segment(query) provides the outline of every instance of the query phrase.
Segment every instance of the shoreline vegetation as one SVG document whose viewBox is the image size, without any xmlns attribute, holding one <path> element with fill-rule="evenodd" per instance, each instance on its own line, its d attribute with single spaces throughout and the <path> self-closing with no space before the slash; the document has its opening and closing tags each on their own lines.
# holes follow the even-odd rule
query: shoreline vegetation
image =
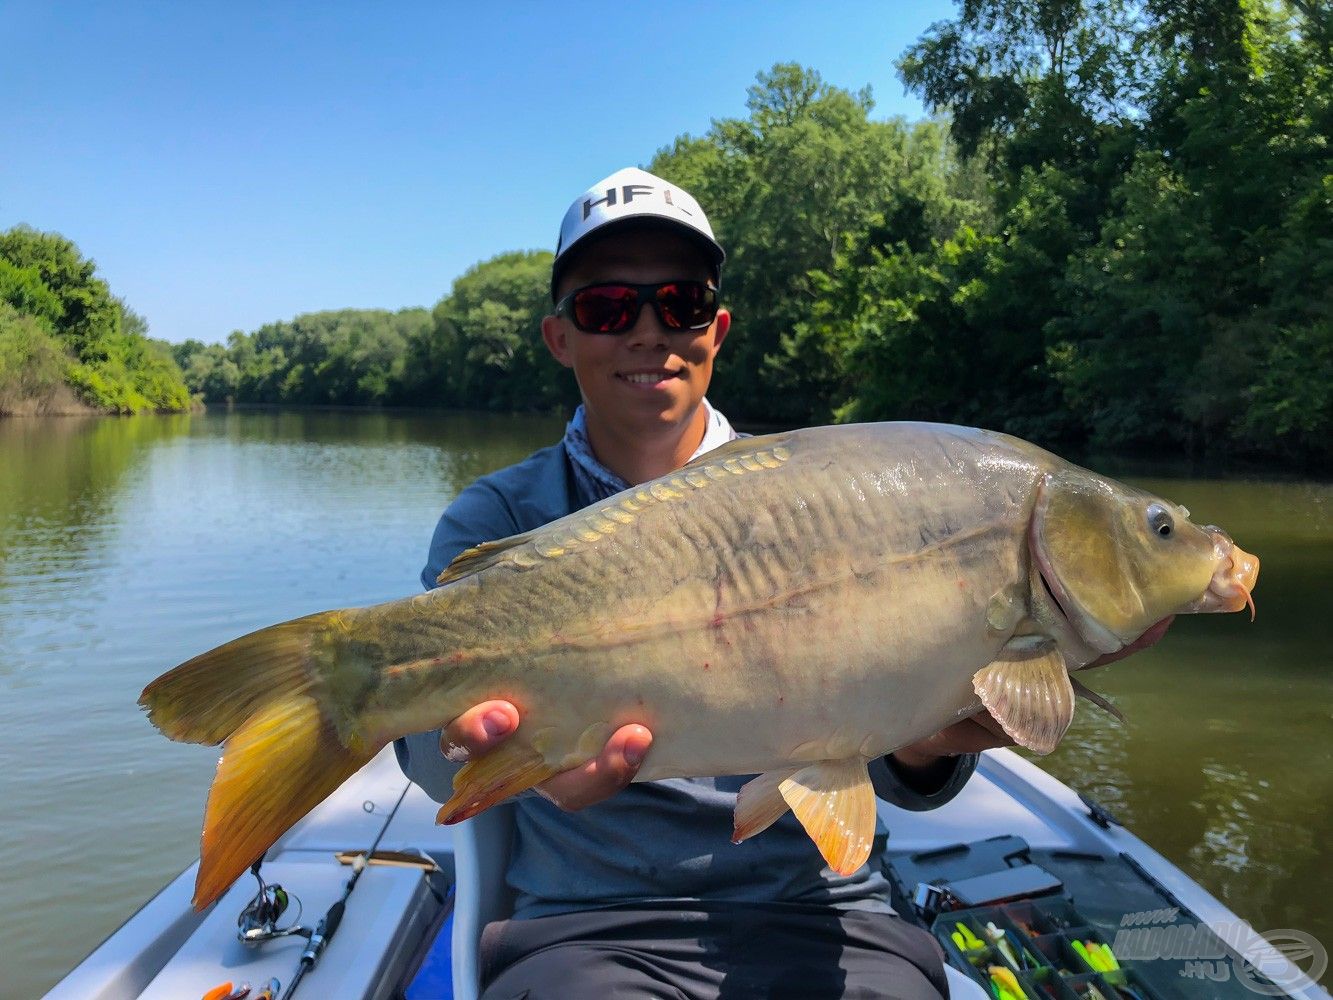
<svg viewBox="0 0 1333 1000">
<path fill-rule="evenodd" d="M 1284 0 L 1207 0 L 1189 5 L 989 0 L 961 5 L 956 19 L 934 24 L 897 62 L 901 78 L 936 117 L 915 124 L 874 117 L 871 95 L 831 86 L 815 70 L 783 63 L 757 75 L 743 118 L 717 119 L 704 136 L 678 136 L 646 165 L 700 197 L 729 255 L 721 291 L 737 322 L 715 377 L 714 396 L 741 422 L 783 425 L 904 418 L 948 421 L 1005 430 L 1060 450 L 1237 458 L 1295 469 L 1333 468 L 1333 17 L 1326 5 Z M 566 409 L 578 400 L 573 382 L 546 354 L 536 330 L 548 303 L 549 252 L 515 250 L 474 265 L 432 309 L 323 311 L 229 335 L 225 344 L 150 341 L 146 323 L 111 294 L 64 237 L 21 228 L 0 234 L 0 413 L 77 401 L 112 413 L 189 407 L 189 401 L 539 411 Z"/>
</svg>

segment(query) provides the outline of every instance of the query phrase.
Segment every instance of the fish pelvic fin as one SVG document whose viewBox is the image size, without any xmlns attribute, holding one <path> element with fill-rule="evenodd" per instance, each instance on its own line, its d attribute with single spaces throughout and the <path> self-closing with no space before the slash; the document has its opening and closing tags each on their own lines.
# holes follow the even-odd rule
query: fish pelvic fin
<svg viewBox="0 0 1333 1000">
<path fill-rule="evenodd" d="M 344 612 L 333 611 L 306 616 L 245 635 L 183 663 L 149 683 L 138 700 L 155 726 L 172 740 L 217 745 L 241 727 L 256 710 L 274 701 L 309 693 L 321 680 L 310 662 L 311 640 L 330 631 L 342 631 Z"/>
<path fill-rule="evenodd" d="M 437 823 L 454 824 L 474 816 L 509 797 L 531 788 L 557 773 L 557 769 L 551 765 L 533 748 L 513 738 L 466 764 L 454 776 L 452 796 L 437 813 Z"/>
<path fill-rule="evenodd" d="M 974 674 L 972 687 L 984 706 L 1016 743 L 1040 755 L 1053 751 L 1073 720 L 1075 695 L 1064 659 L 1054 641 L 1043 636 L 1022 636 L 1011 639 L 1001 650 L 996 660 Z"/>
<path fill-rule="evenodd" d="M 851 875 L 867 862 L 873 845 L 876 819 L 875 797 L 864 758 L 822 761 L 803 767 L 776 783 L 783 800 L 793 811 L 831 869 L 840 875 Z"/>
<path fill-rule="evenodd" d="M 201 857 L 193 901 L 197 911 L 215 901 L 266 850 L 295 823 L 373 757 L 379 747 L 344 747 L 330 721 L 324 716 L 314 698 L 305 694 L 292 694 L 272 701 L 252 714 L 227 739 L 208 798 L 201 843 Z"/>
<path fill-rule="evenodd" d="M 790 808 L 779 789 L 780 783 L 793 775 L 799 769 L 791 768 L 763 773 L 748 782 L 739 789 L 734 816 L 734 828 L 732 842 L 738 844 L 762 832 L 774 823 Z"/>
</svg>

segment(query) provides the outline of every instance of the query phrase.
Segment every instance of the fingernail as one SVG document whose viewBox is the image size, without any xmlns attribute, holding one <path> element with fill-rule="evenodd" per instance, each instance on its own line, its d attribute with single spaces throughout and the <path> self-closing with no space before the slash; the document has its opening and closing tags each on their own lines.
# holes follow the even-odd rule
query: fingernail
<svg viewBox="0 0 1333 1000">
<path fill-rule="evenodd" d="M 633 767 L 638 767 L 642 762 L 646 754 L 646 748 L 636 743 L 626 745 L 623 752 L 624 758 L 629 765 Z"/>
<path fill-rule="evenodd" d="M 494 710 L 486 713 L 483 719 L 483 727 L 490 738 L 506 735 L 510 730 L 510 719 L 506 714 L 498 710 Z"/>
</svg>

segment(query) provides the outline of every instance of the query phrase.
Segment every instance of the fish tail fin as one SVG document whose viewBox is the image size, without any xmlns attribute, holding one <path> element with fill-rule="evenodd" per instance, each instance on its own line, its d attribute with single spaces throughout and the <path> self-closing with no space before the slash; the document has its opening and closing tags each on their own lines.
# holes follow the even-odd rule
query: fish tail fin
<svg viewBox="0 0 1333 1000">
<path fill-rule="evenodd" d="M 247 634 L 193 658 L 155 679 L 143 690 L 139 702 L 155 726 L 172 740 L 217 745 L 239 729 L 254 712 L 268 703 L 309 692 L 320 682 L 310 658 L 311 639 L 341 628 L 345 612 L 331 611 L 299 618 Z"/>
<path fill-rule="evenodd" d="M 147 685 L 139 700 L 154 724 L 172 740 L 225 745 L 206 808 L 194 904 L 201 909 L 213 901 L 289 828 L 375 755 L 379 748 L 364 742 L 356 731 L 348 695 L 359 679 L 357 657 L 345 655 L 349 611 L 331 611 L 296 619 L 243 636 L 182 664 Z"/>
<path fill-rule="evenodd" d="M 310 695 L 296 693 L 274 701 L 251 714 L 227 740 L 208 799 L 201 843 L 201 858 L 193 902 L 197 910 L 213 902 L 288 829 L 372 758 L 378 748 L 344 747 L 334 727 Z"/>
</svg>

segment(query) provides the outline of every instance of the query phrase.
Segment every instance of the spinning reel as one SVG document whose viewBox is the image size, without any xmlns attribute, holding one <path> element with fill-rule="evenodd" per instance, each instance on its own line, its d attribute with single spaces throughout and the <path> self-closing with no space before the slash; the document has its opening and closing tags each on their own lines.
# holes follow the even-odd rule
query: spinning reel
<svg viewBox="0 0 1333 1000">
<path fill-rule="evenodd" d="M 260 872 L 263 856 L 251 866 L 251 872 L 256 878 L 258 885 L 256 894 L 237 916 L 237 938 L 245 944 L 254 945 L 273 939 L 294 935 L 310 938 L 313 931 L 298 924 L 303 909 L 300 899 L 290 894 L 280 885 L 266 883 Z M 279 927 L 278 922 L 294 898 L 298 908 L 295 918 L 285 926 Z"/>
</svg>

